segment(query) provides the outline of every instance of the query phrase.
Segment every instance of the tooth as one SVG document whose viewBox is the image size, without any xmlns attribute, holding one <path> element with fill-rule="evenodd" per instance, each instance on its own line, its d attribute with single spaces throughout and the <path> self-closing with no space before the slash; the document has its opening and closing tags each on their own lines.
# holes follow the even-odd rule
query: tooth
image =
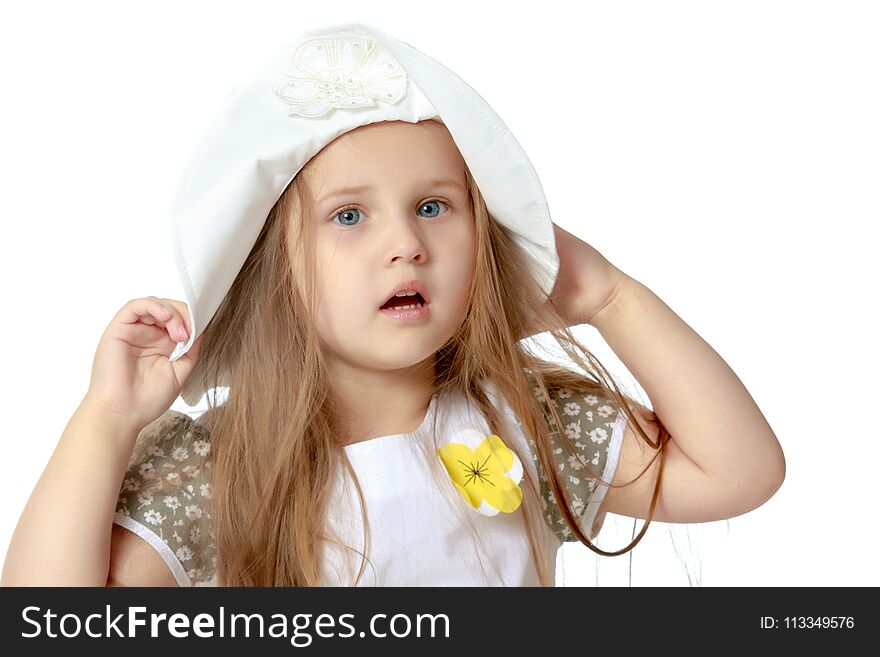
<svg viewBox="0 0 880 657">
<path fill-rule="evenodd" d="M 389 309 L 397 311 L 410 309 L 414 309 L 424 307 L 420 304 L 417 303 L 404 306 L 397 306 Z"/>
</svg>

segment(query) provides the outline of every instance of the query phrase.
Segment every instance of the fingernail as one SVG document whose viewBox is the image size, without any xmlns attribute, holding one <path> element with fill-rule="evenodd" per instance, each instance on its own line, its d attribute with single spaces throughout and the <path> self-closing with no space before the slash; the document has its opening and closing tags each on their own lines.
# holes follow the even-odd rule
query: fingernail
<svg viewBox="0 0 880 657">
<path fill-rule="evenodd" d="M 183 325 L 178 326 L 178 333 L 181 338 L 186 339 L 187 335 L 186 331 Z"/>
</svg>

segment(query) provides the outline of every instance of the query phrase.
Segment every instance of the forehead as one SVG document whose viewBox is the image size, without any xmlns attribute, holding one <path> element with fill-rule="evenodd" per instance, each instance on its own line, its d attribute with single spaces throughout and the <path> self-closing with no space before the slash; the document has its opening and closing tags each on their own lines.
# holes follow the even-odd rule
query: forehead
<svg viewBox="0 0 880 657">
<path fill-rule="evenodd" d="M 401 121 L 383 121 L 359 127 L 340 136 L 328 144 L 311 159 L 307 166 L 317 177 L 319 188 L 332 188 L 341 184 L 356 182 L 366 183 L 370 174 L 392 176 L 396 179 L 409 179 L 413 176 L 427 178 L 447 178 L 464 183 L 465 179 L 463 158 L 446 127 L 434 121 L 424 121 L 416 123 Z"/>
</svg>

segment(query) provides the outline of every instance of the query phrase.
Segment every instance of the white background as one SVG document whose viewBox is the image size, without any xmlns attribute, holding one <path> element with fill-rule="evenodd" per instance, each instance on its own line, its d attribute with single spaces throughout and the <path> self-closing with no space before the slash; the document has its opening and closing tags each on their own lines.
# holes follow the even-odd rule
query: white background
<svg viewBox="0 0 880 657">
<path fill-rule="evenodd" d="M 175 179 L 195 141 L 232 88 L 294 34 L 309 28 L 356 20 L 374 24 L 448 66 L 482 95 L 509 126 L 538 170 L 555 222 L 592 244 L 621 269 L 648 286 L 719 352 L 746 385 L 782 443 L 787 459 L 787 480 L 773 498 L 757 510 L 725 522 L 688 525 L 653 524 L 633 555 L 598 559 L 583 545 L 565 545 L 560 554 L 560 585 L 880 585 L 876 555 L 878 436 L 873 410 L 877 404 L 877 234 L 880 166 L 879 9 L 871 2 L 537 2 L 342 2 L 154 2 L 32 2 L 0 10 L 0 181 L 3 372 L 0 411 L 4 419 L 0 519 L 0 554 L 4 555 L 16 523 L 71 414 L 87 389 L 94 350 L 106 325 L 126 300 L 149 295 L 182 299 L 171 254 L 167 212 Z M 623 548 L 633 535 L 633 519 L 610 515 L 598 543 L 605 551 Z M 627 375 L 594 328 L 576 330 L 618 374 Z"/>
</svg>

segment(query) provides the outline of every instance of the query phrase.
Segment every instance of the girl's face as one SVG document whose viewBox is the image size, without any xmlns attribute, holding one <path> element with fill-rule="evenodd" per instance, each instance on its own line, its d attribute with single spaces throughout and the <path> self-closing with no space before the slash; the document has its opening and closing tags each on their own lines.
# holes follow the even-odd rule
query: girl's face
<svg viewBox="0 0 880 657">
<path fill-rule="evenodd" d="M 441 126 L 394 121 L 369 124 L 342 135 L 316 155 L 308 165 L 318 168 L 312 202 L 318 276 L 318 330 L 333 356 L 357 368 L 388 370 L 410 367 L 432 356 L 452 335 L 465 318 L 475 261 L 475 229 L 461 156 L 448 132 Z M 400 322 L 379 310 L 400 283 L 415 279 L 424 284 L 430 299 L 426 318 L 417 322 Z"/>
</svg>

